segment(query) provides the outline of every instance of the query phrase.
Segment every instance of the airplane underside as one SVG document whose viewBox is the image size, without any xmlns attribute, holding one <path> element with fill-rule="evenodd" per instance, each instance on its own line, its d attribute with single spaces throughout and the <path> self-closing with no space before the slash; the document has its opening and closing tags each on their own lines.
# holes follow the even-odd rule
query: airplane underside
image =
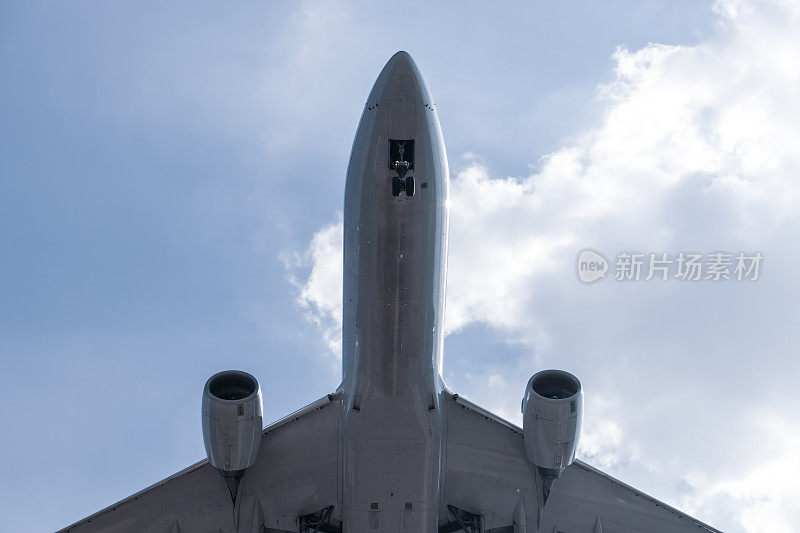
<svg viewBox="0 0 800 533">
<path fill-rule="evenodd" d="M 342 383 L 335 392 L 263 428 L 261 387 L 253 376 L 239 371 L 224 371 L 209 378 L 203 393 L 203 433 L 208 458 L 67 528 L 61 532 L 274 532 L 399 533 L 403 532 L 474 533 L 682 532 L 716 530 L 575 459 L 582 424 L 583 388 L 575 376 L 559 370 L 544 370 L 533 375 L 524 390 L 522 429 L 447 390 L 442 378 L 449 205 L 449 170 L 436 105 L 413 59 L 400 51 L 387 62 L 367 99 L 352 149 L 345 188 L 342 346 Z"/>
</svg>

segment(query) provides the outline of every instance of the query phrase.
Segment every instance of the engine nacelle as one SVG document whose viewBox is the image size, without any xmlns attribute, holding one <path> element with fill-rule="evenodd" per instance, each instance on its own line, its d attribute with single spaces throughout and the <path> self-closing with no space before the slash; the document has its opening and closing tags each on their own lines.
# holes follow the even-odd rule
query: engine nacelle
<svg viewBox="0 0 800 533">
<path fill-rule="evenodd" d="M 557 478 L 563 470 L 573 462 L 578 445 L 582 423 L 583 401 L 583 393 L 580 381 L 570 373 L 558 370 L 544 370 L 533 375 L 527 385 L 522 407 L 523 417 L 524 442 L 528 459 L 549 477 Z"/>
<path fill-rule="evenodd" d="M 262 398 L 259 383 L 252 375 L 242 371 L 230 370 L 215 374 L 205 384 L 202 402 L 202 423 L 204 443 L 209 463 L 224 473 L 234 473 L 242 471 L 255 463 L 259 449 L 262 431 Z"/>
</svg>

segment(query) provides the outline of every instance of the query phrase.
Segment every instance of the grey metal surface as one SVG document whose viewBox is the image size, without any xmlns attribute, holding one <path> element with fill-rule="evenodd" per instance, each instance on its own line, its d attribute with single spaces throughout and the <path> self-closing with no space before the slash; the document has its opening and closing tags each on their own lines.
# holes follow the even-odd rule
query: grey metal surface
<svg viewBox="0 0 800 533">
<path fill-rule="evenodd" d="M 447 249 L 449 172 L 436 106 L 416 65 L 406 52 L 398 52 L 386 64 L 369 95 L 356 135 L 347 174 L 344 217 L 343 380 L 337 391 L 263 429 L 257 460 L 245 471 L 232 496 L 221 475 L 205 460 L 61 531 L 78 532 L 144 531 L 161 532 L 277 532 L 284 531 L 403 532 L 469 531 L 552 532 L 715 531 L 707 526 L 575 460 L 553 487 L 543 511 L 542 478 L 527 456 L 523 429 L 448 391 L 442 380 L 443 323 Z"/>
<path fill-rule="evenodd" d="M 376 81 L 358 127 L 347 174 L 344 215 L 343 388 L 347 408 L 343 414 L 343 489 L 341 513 L 345 531 L 369 531 L 377 519 L 380 531 L 436 530 L 440 505 L 439 486 L 442 443 L 442 415 L 437 406 L 442 385 L 440 370 L 442 357 L 445 268 L 447 239 L 449 173 L 437 112 L 423 78 L 408 54 L 401 52 L 391 58 Z M 415 140 L 414 167 L 410 173 L 418 185 L 413 196 L 392 194 L 392 178 L 398 174 L 389 168 L 390 139 Z"/>
<path fill-rule="evenodd" d="M 205 459 L 58 532 L 63 533 L 94 532 L 100 533 L 133 532 L 173 533 L 178 532 L 262 532 L 261 525 L 278 529 L 291 523 L 288 531 L 296 530 L 296 515 L 335 504 L 338 490 L 340 400 L 334 395 L 329 395 L 266 427 L 263 431 L 259 455 L 253 467 L 247 470 L 240 486 L 236 506 L 232 502 L 227 486 L 219 472 Z"/>
<path fill-rule="evenodd" d="M 534 476 L 525 456 L 522 428 L 477 406 L 461 396 L 454 396 L 445 402 L 448 419 L 447 442 L 446 499 L 454 504 L 487 515 L 487 528 L 510 524 L 519 497 L 523 497 L 528 531 L 541 519 L 541 532 L 587 533 L 593 531 L 598 517 L 604 533 L 719 531 L 578 460 L 568 467 L 555 483 L 541 517 L 537 516 L 537 497 Z"/>
<path fill-rule="evenodd" d="M 246 469 L 254 464 L 258 454 L 263 426 L 262 415 L 263 408 L 261 390 L 257 380 L 251 375 L 241 371 L 230 370 L 215 374 L 207 381 L 203 391 L 202 408 L 202 423 L 204 443 L 209 461 L 215 468 L 231 472 Z"/>
<path fill-rule="evenodd" d="M 579 380 L 567 372 L 558 370 L 543 370 L 531 377 L 526 387 L 522 408 L 526 451 L 528 459 L 538 467 L 558 471 L 572 464 L 575 458 L 581 430 L 583 410 L 583 391 Z"/>
</svg>

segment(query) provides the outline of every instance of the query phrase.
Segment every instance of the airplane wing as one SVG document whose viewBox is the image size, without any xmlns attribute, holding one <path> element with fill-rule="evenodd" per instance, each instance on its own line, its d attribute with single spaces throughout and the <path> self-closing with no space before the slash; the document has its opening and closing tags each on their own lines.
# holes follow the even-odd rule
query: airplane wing
<svg viewBox="0 0 800 533">
<path fill-rule="evenodd" d="M 257 462 L 245 473 L 233 504 L 226 481 L 205 459 L 60 531 L 59 533 L 104 533 L 128 531 L 162 533 L 257 531 L 271 533 L 298 531 L 342 531 L 330 512 L 337 503 L 337 490 L 341 479 L 339 469 L 339 397 L 331 394 L 264 428 Z M 518 502 L 523 501 L 529 531 L 535 531 L 539 498 L 536 479 L 526 461 L 522 429 L 459 396 L 445 392 L 447 446 L 444 452 L 444 501 L 450 523 L 439 528 L 439 532 L 482 531 L 489 533 L 512 533 Z M 540 532 L 570 533 L 587 532 L 600 533 L 718 531 L 646 495 L 584 463 L 576 460 L 555 483 L 542 513 Z M 470 529 L 468 516 L 481 516 L 480 528 Z"/>
<path fill-rule="evenodd" d="M 339 396 L 328 395 L 263 429 L 258 461 L 245 474 L 240 484 L 234 505 L 227 485 L 220 473 L 205 459 L 115 504 L 63 529 L 58 533 L 109 533 L 113 532 L 174 533 L 253 531 L 277 532 L 298 530 L 298 515 L 310 523 L 317 521 L 326 522 L 326 511 L 337 504 L 339 439 Z"/>
<path fill-rule="evenodd" d="M 535 486 L 536 481 L 526 460 L 522 429 L 459 396 L 446 393 L 447 439 L 445 478 L 445 498 L 452 520 L 460 512 L 467 516 L 482 516 L 485 532 L 513 531 L 514 514 L 520 500 L 524 501 L 528 531 L 535 531 L 540 496 Z M 677 532 L 718 531 L 576 459 L 555 483 L 542 511 L 540 532 L 573 533 L 583 532 L 606 533 Z"/>
</svg>

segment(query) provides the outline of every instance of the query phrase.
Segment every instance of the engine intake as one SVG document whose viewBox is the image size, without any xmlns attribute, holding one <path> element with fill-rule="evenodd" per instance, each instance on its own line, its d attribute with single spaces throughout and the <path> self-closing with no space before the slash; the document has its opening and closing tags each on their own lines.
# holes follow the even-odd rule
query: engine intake
<svg viewBox="0 0 800 533">
<path fill-rule="evenodd" d="M 259 450 L 262 431 L 262 398 L 259 383 L 252 375 L 242 371 L 230 370 L 214 374 L 205 384 L 202 402 L 202 423 L 204 443 L 209 462 L 224 474 L 238 474 L 255 463 Z"/>
<path fill-rule="evenodd" d="M 533 375 L 527 385 L 522 405 L 524 441 L 528 459 L 550 477 L 558 477 L 564 469 L 574 461 L 580 435 L 583 407 L 583 393 L 580 381 L 570 373 L 559 370 L 544 370 Z"/>
</svg>

